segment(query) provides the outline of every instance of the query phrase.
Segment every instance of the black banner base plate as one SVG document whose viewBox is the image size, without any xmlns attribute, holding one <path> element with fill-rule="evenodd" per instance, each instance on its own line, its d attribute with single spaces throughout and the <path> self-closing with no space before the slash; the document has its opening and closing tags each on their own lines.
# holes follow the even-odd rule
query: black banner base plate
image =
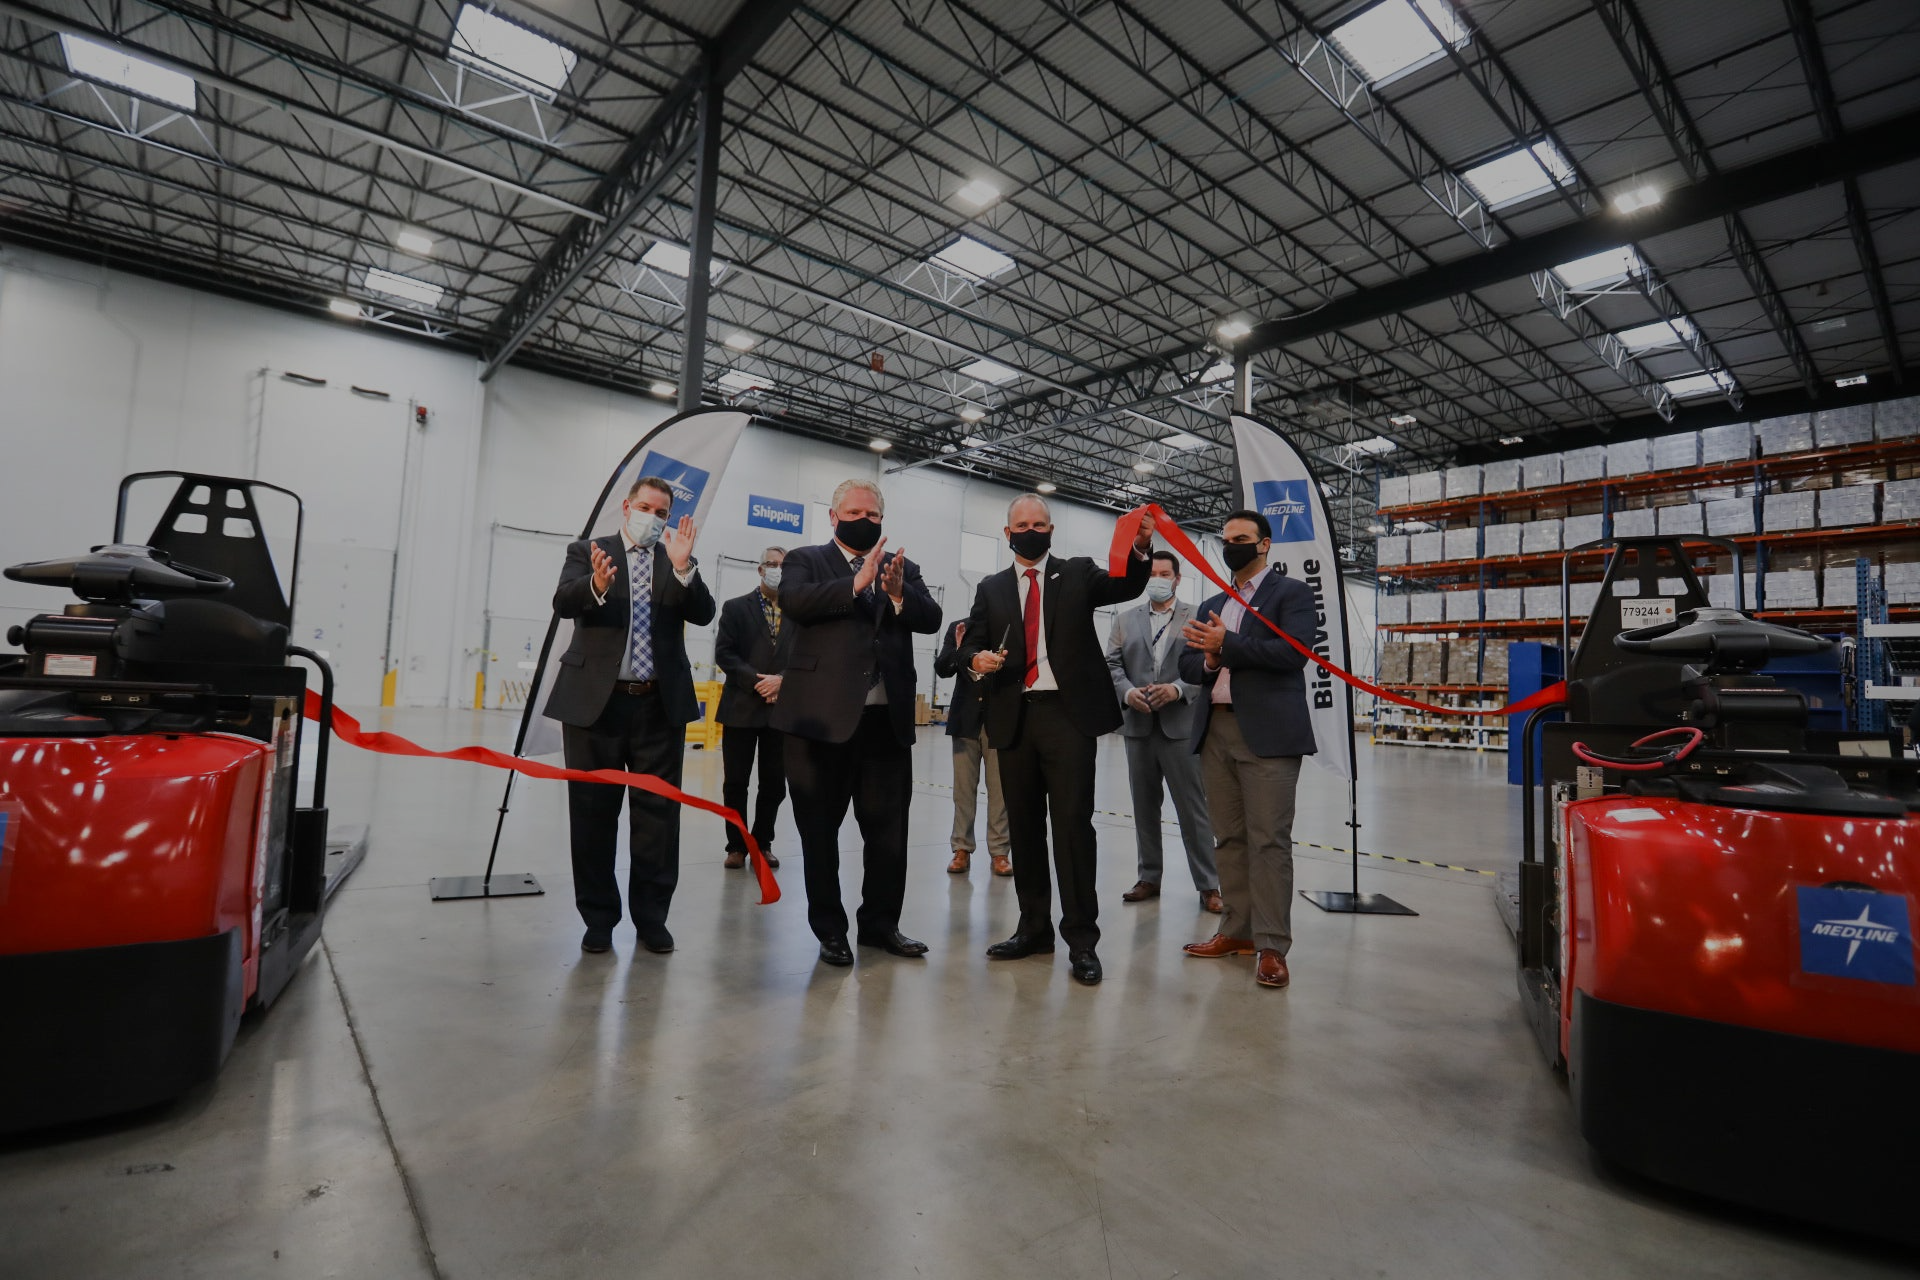
<svg viewBox="0 0 1920 1280">
<path fill-rule="evenodd" d="M 1371 914 L 1415 916 L 1419 913 L 1382 894 L 1370 893 L 1357 894 L 1346 891 L 1311 891 L 1301 890 L 1300 895 L 1324 911 L 1332 913 Z"/>
<path fill-rule="evenodd" d="M 498 873 L 493 876 L 490 885 L 486 883 L 486 877 L 478 875 L 437 877 L 431 879 L 429 887 L 432 900 L 437 901 L 541 895 L 545 892 L 534 875 L 530 873 Z"/>
</svg>

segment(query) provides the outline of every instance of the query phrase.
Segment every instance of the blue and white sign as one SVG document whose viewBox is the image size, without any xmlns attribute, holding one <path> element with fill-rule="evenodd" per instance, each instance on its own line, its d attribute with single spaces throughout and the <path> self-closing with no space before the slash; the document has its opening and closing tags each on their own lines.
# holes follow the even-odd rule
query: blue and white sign
<svg viewBox="0 0 1920 1280">
<path fill-rule="evenodd" d="M 804 532 L 804 504 L 756 495 L 750 495 L 747 524 L 751 526 L 768 528 L 799 535 Z"/>
<path fill-rule="evenodd" d="M 639 468 L 641 476 L 659 476 L 671 485 L 675 497 L 674 515 L 692 514 L 699 503 L 710 477 L 709 472 L 655 451 L 649 451 Z"/>
<path fill-rule="evenodd" d="M 1268 518 L 1272 529 L 1272 539 L 1275 544 L 1314 541 L 1313 509 L 1308 480 L 1267 480 L 1253 482 L 1255 509 Z"/>
<path fill-rule="evenodd" d="M 1908 899 L 1901 895 L 1861 890 L 1797 887 L 1801 968 L 1806 974 L 1838 977 L 1903 986 L 1915 986 L 1915 953 Z"/>
</svg>

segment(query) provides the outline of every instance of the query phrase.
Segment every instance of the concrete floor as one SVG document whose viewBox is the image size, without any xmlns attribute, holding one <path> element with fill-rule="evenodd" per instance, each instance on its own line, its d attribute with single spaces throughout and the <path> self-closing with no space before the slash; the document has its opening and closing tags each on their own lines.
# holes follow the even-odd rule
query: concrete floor
<svg viewBox="0 0 1920 1280">
<path fill-rule="evenodd" d="M 785 902 L 760 908 L 747 874 L 724 871 L 718 822 L 689 821 L 671 957 L 639 952 L 623 926 L 613 956 L 583 957 L 567 879 L 563 788 L 542 782 L 518 787 L 500 868 L 538 873 L 548 895 L 489 903 L 430 903 L 428 876 L 479 870 L 493 823 L 500 776 L 471 766 L 336 753 L 335 819 L 370 821 L 374 847 L 329 914 L 325 943 L 269 1017 L 250 1021 L 220 1079 L 161 1112 L 0 1145 L 0 1278 L 46 1277 L 835 1277 L 1858 1276 L 1911 1274 L 1892 1251 L 1675 1195 L 1598 1170 L 1572 1126 L 1564 1085 L 1542 1063 L 1516 1006 L 1511 943 L 1491 904 L 1492 877 L 1368 859 L 1362 882 L 1421 911 L 1419 918 L 1342 918 L 1298 904 L 1290 990 L 1257 990 L 1247 962 L 1187 961 L 1177 947 L 1212 930 L 1188 892 L 1129 907 L 1118 896 L 1134 877 L 1131 822 L 1101 818 L 1104 986 L 1078 989 L 1060 955 L 989 966 L 981 950 L 1012 929 L 1011 882 L 946 876 L 947 743 L 927 729 L 918 751 L 905 931 L 933 944 L 924 962 L 863 952 L 851 971 L 816 964 L 790 822 L 783 822 Z M 1502 756 L 1363 747 L 1365 847 L 1490 870 L 1511 857 L 1518 812 Z M 402 711 L 378 723 L 434 745 L 510 740 L 506 716 Z M 1345 788 L 1309 768 L 1297 838 L 1339 844 Z M 1305 848 L 1297 870 L 1302 888 L 1344 886 L 1345 857 Z M 1123 756 L 1103 743 L 1100 807 L 1127 809 Z M 690 754 L 688 788 L 718 796 L 718 755 Z"/>
</svg>

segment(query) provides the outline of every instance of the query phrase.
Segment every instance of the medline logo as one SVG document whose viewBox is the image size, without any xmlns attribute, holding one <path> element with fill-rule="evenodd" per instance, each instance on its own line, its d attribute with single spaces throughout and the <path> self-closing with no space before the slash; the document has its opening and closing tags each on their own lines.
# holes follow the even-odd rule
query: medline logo
<svg viewBox="0 0 1920 1280">
<path fill-rule="evenodd" d="M 1274 543 L 1307 542 L 1314 539 L 1311 499 L 1307 480 L 1257 481 L 1253 486 L 1254 506 L 1272 525 Z"/>
<path fill-rule="evenodd" d="M 670 483 L 675 499 L 675 510 L 681 514 L 691 514 L 697 505 L 710 477 L 708 472 L 651 450 L 641 464 L 639 476 L 657 476 Z"/>
<path fill-rule="evenodd" d="M 1901 895 L 1859 890 L 1801 888 L 1797 889 L 1801 935 L 1801 968 L 1807 973 L 1910 986 L 1915 982 L 1914 953 L 1907 899 Z"/>
</svg>

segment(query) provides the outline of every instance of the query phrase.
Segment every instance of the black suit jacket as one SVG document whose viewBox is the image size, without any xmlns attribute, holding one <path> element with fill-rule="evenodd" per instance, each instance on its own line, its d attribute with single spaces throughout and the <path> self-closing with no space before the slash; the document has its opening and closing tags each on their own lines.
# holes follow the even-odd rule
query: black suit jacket
<svg viewBox="0 0 1920 1280">
<path fill-rule="evenodd" d="M 579 540 L 569 545 L 553 604 L 556 613 L 575 622 L 572 641 L 562 656 L 544 714 L 565 724 L 590 727 L 603 713 L 624 658 L 630 627 L 631 596 L 624 543 L 618 532 L 596 540 L 617 566 L 603 605 L 594 602 L 589 541 Z M 700 716 L 684 641 L 684 624 L 705 625 L 715 617 L 715 603 L 697 568 L 688 586 L 680 584 L 663 547 L 653 546 L 651 622 L 655 676 L 667 711 L 673 720 L 684 723 Z"/>
<path fill-rule="evenodd" d="M 1095 738 L 1122 726 L 1121 710 L 1093 621 L 1094 609 L 1134 599 L 1144 592 L 1152 563 L 1147 556 L 1130 552 L 1125 578 L 1110 578 L 1105 565 L 1086 557 L 1048 559 L 1042 601 L 1047 656 L 1071 721 L 1079 731 Z M 978 587 L 959 654 L 959 667 L 970 670 L 975 653 L 995 650 L 1005 634 L 1008 657 L 1002 670 L 981 680 L 988 740 L 999 750 L 1017 745 L 1024 709 L 1022 697 L 1027 659 L 1023 627 L 1024 580 L 1017 577 L 1018 564 L 984 578 Z"/>
<path fill-rule="evenodd" d="M 836 543 L 792 549 L 785 558 L 779 597 L 786 622 L 795 632 L 779 699 L 770 710 L 769 726 L 803 738 L 830 743 L 848 742 L 859 725 L 876 663 L 885 689 L 892 727 L 901 745 L 913 744 L 915 681 L 911 635 L 937 633 L 942 611 L 927 590 L 918 566 L 906 561 L 902 610 L 897 614 L 875 579 L 871 603 L 856 598 L 851 587 L 855 572 Z"/>
<path fill-rule="evenodd" d="M 981 682 L 973 679 L 960 665 L 955 632 L 964 624 L 964 620 L 958 620 L 947 628 L 943 642 L 934 662 L 935 674 L 940 677 L 957 679 L 947 712 L 946 735 L 952 737 L 974 738 L 979 734 L 983 715 Z"/>
<path fill-rule="evenodd" d="M 1315 645 L 1318 622 L 1312 591 L 1303 583 L 1271 569 L 1252 599 L 1239 627 L 1225 636 L 1221 653 L 1222 666 L 1231 672 L 1230 689 L 1238 723 L 1250 749 L 1261 758 L 1315 754 L 1316 742 L 1308 710 L 1303 669 L 1308 659 L 1271 632 L 1255 613 L 1271 618 L 1284 630 L 1310 648 Z M 1187 648 L 1181 658 L 1181 678 L 1202 687 L 1190 738 L 1195 753 L 1202 749 L 1211 715 L 1211 694 L 1220 672 L 1206 670 L 1203 652 Z M 1224 612 L 1230 600 L 1220 592 L 1202 603 L 1196 615 L 1202 618 Z"/>
<path fill-rule="evenodd" d="M 777 643 L 769 632 L 758 589 L 723 603 L 715 645 L 715 661 L 726 677 L 718 709 L 718 722 L 729 727 L 765 728 L 770 708 L 754 687 L 760 675 L 781 675 L 792 649 L 794 629 L 789 620 L 783 619 Z"/>
</svg>

